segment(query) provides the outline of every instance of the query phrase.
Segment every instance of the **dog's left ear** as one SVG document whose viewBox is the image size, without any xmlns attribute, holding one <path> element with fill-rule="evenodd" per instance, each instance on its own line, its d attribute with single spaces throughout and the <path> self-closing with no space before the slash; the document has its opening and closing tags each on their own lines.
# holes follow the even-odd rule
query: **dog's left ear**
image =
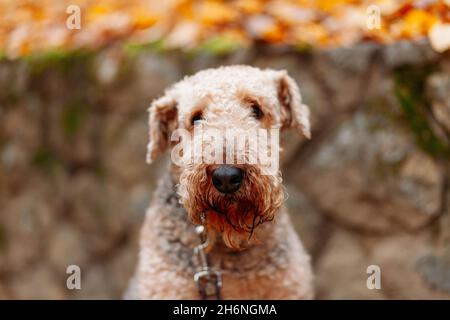
<svg viewBox="0 0 450 320">
<path fill-rule="evenodd" d="M 148 111 L 149 113 L 149 142 L 147 148 L 146 162 L 149 164 L 167 149 L 170 143 L 170 139 L 172 132 L 176 129 L 178 121 L 177 120 L 177 104 L 175 100 L 168 95 L 166 95 L 153 101 Z"/>
<path fill-rule="evenodd" d="M 289 76 L 285 70 L 277 72 L 276 80 L 278 89 L 278 96 L 281 106 L 281 114 L 282 128 L 294 127 L 301 132 L 306 138 L 310 139 L 311 135 L 310 130 L 309 114 L 310 114 L 308 106 L 302 104 L 300 90 L 294 79 Z"/>
</svg>

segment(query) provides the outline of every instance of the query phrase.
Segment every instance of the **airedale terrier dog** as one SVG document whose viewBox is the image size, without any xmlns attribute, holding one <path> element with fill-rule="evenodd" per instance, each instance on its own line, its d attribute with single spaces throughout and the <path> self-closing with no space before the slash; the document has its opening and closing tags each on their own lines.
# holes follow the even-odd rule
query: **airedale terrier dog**
<svg viewBox="0 0 450 320">
<path fill-rule="evenodd" d="M 284 204 L 285 194 L 279 169 L 269 171 L 260 161 L 248 161 L 254 153 L 259 142 L 256 132 L 281 130 L 293 127 L 309 139 L 309 108 L 302 103 L 298 86 L 286 71 L 264 70 L 248 66 L 228 66 L 202 71 L 186 78 L 167 89 L 164 95 L 154 101 L 149 109 L 149 138 L 147 162 L 151 163 L 156 157 L 168 149 L 172 149 L 172 160 L 178 155 L 181 161 L 171 161 L 168 172 L 161 179 L 147 213 L 141 235 L 139 262 L 126 294 L 127 299 L 197 299 L 201 298 L 240 299 L 311 299 L 313 295 L 313 278 L 309 258 L 292 226 Z M 214 139 L 205 144 L 213 151 L 215 161 L 191 161 L 207 147 L 195 143 L 185 143 L 185 148 L 174 153 L 183 137 L 173 134 L 180 130 L 195 137 L 200 129 L 213 131 Z M 252 132 L 234 154 L 230 156 L 228 130 L 238 137 L 247 132 Z M 277 148 L 269 144 L 271 156 L 276 156 Z M 241 161 L 235 155 L 244 149 Z"/>
</svg>

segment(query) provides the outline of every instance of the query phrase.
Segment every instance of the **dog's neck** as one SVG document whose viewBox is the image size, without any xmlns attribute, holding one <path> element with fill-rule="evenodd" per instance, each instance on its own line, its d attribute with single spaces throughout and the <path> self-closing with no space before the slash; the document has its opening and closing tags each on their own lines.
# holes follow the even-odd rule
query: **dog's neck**
<svg viewBox="0 0 450 320">
<path fill-rule="evenodd" d="M 154 232 L 159 243 L 160 249 L 166 251 L 167 255 L 174 259 L 174 263 L 188 269 L 194 270 L 193 257 L 193 248 L 199 244 L 199 237 L 195 234 L 194 226 L 190 220 L 186 211 L 180 203 L 176 190 L 176 181 L 173 175 L 169 173 L 162 178 L 154 195 L 153 204 L 159 206 L 162 210 L 155 210 L 149 213 L 153 216 L 147 216 L 147 225 Z M 276 215 L 276 222 L 267 222 L 257 228 L 254 235 L 260 240 L 258 244 L 254 244 L 241 251 L 237 251 L 227 247 L 221 239 L 215 242 L 214 246 L 210 253 L 212 263 L 224 270 L 243 272 L 251 270 L 258 265 L 256 261 L 264 261 L 268 263 L 281 263 L 284 258 L 287 239 L 286 228 L 290 228 L 289 218 L 282 208 Z"/>
</svg>

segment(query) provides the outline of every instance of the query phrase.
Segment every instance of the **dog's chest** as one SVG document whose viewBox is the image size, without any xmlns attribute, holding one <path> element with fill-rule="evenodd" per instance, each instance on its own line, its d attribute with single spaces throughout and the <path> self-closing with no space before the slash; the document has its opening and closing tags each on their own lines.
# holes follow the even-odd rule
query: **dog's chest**
<svg viewBox="0 0 450 320">
<path fill-rule="evenodd" d="M 221 243 L 215 245 L 208 254 L 208 265 L 221 273 L 223 286 L 221 290 L 222 298 L 227 299 L 246 299 L 250 298 L 259 299 L 266 297 L 277 280 L 275 276 L 289 264 L 288 246 L 281 242 L 268 241 L 241 251 L 233 251 Z M 194 252 L 194 248 L 201 242 L 195 233 L 193 225 L 188 221 L 183 221 L 178 218 L 171 221 L 166 221 L 153 230 L 157 233 L 158 245 L 158 251 L 163 255 L 167 265 L 188 282 L 194 283 L 194 276 L 202 267 Z M 192 299 L 199 299 L 199 294 L 194 284 L 189 291 Z"/>
</svg>

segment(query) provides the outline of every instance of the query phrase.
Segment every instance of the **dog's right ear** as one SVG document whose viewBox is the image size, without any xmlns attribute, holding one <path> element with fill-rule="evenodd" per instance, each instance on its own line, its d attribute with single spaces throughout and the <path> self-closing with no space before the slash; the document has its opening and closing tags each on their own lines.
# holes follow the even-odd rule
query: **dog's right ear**
<svg viewBox="0 0 450 320">
<path fill-rule="evenodd" d="M 167 149 L 170 143 L 170 136 L 177 126 L 177 103 L 171 96 L 166 95 L 153 101 L 148 111 L 149 113 L 149 142 L 147 146 L 147 151 L 146 162 L 150 164 L 154 160 Z"/>
</svg>

